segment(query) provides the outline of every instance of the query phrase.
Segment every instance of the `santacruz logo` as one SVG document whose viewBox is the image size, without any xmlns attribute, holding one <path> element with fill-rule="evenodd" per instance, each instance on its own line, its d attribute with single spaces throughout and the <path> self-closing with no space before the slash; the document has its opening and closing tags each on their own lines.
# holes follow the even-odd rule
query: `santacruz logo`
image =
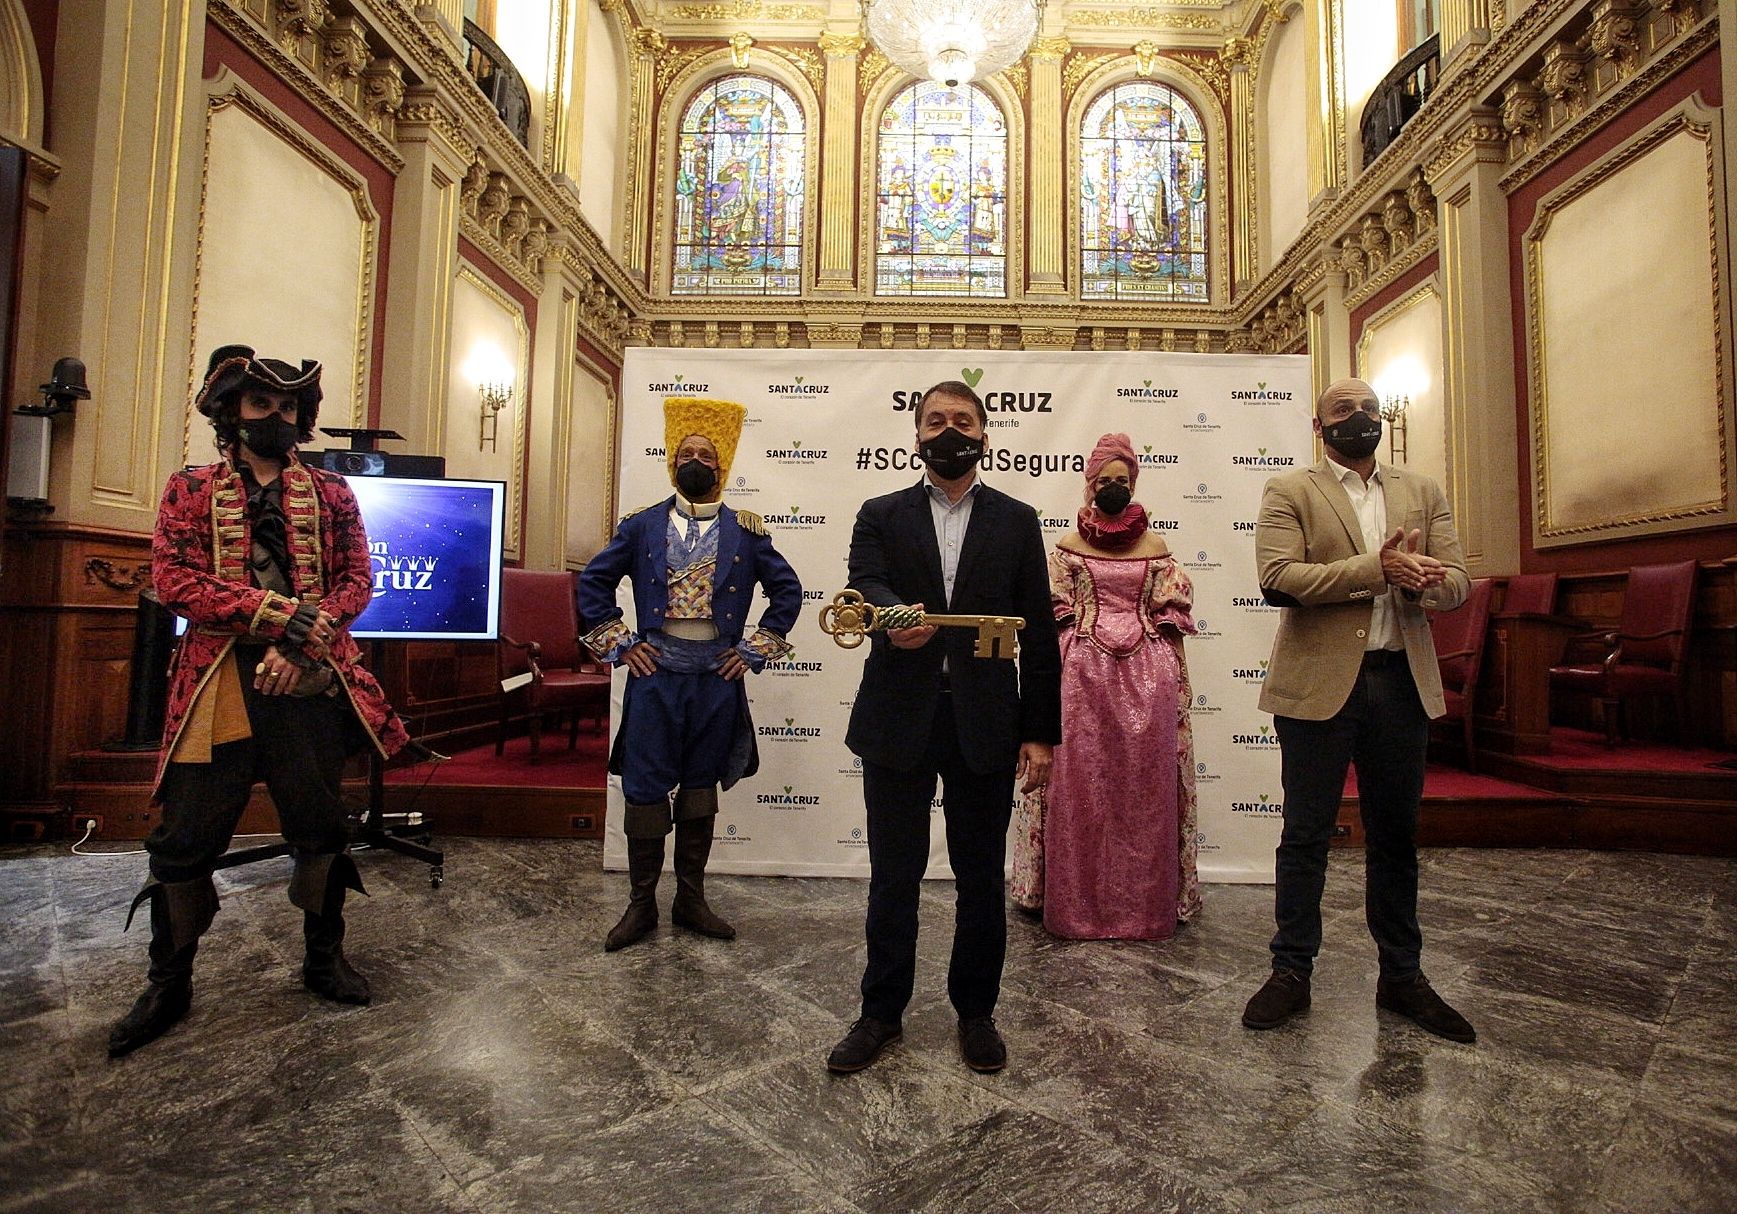
<svg viewBox="0 0 1737 1214">
<path fill-rule="evenodd" d="M 1233 813 L 1260 816 L 1281 816 L 1283 811 L 1283 802 L 1272 800 L 1267 794 L 1262 794 L 1257 802 L 1233 801 L 1231 807 Z"/>
<path fill-rule="evenodd" d="M 1179 389 L 1171 388 L 1154 387 L 1152 380 L 1143 380 L 1141 387 L 1121 387 L 1116 390 L 1116 398 L 1121 399 L 1158 400 L 1170 400 L 1179 399 L 1180 395 Z"/>
<path fill-rule="evenodd" d="M 1154 453 L 1151 445 L 1144 445 L 1142 453 L 1138 455 L 1138 461 L 1141 467 L 1170 466 L 1179 464 L 1179 455 L 1171 453 Z"/>
<path fill-rule="evenodd" d="M 672 395 L 703 395 L 711 390 L 708 382 L 687 382 L 684 375 L 676 375 L 671 382 L 654 382 L 647 385 L 647 391 L 653 394 Z"/>
<path fill-rule="evenodd" d="M 788 513 L 781 514 L 767 513 L 762 516 L 767 523 L 798 528 L 816 527 L 825 525 L 828 516 L 821 514 L 803 514 L 799 506 L 791 506 Z"/>
<path fill-rule="evenodd" d="M 765 457 L 779 463 L 806 465 L 827 460 L 829 453 L 828 449 L 815 447 L 804 447 L 803 442 L 793 441 L 787 447 L 766 449 Z"/>
<path fill-rule="evenodd" d="M 782 792 L 756 794 L 756 804 L 772 808 L 785 809 L 802 809 L 820 806 L 821 798 L 817 795 L 798 793 L 793 786 L 783 786 Z"/>
<path fill-rule="evenodd" d="M 1246 683 L 1259 683 L 1264 681 L 1267 675 L 1268 662 L 1262 661 L 1258 667 L 1244 668 L 1233 668 L 1231 674 L 1233 678 Z M 1265 726 L 1262 732 L 1266 732 Z"/>
<path fill-rule="evenodd" d="M 1237 520 L 1233 522 L 1233 532 L 1253 535 L 1256 530 L 1256 523 L 1252 521 L 1242 520 Z"/>
<path fill-rule="evenodd" d="M 804 589 L 802 593 L 802 599 L 805 601 L 818 601 L 825 598 L 825 592 L 821 590 Z"/>
<path fill-rule="evenodd" d="M 1245 749 L 1270 749 L 1279 747 L 1279 739 L 1271 730 L 1271 726 L 1261 726 L 1259 733 L 1250 734 L 1244 733 L 1232 734 L 1232 744 Z"/>
<path fill-rule="evenodd" d="M 1151 518 L 1149 522 L 1149 529 L 1155 531 L 1175 532 L 1180 530 L 1180 521 L 1175 519 L 1163 519 Z"/>
<path fill-rule="evenodd" d="M 1073 525 L 1073 518 L 1066 516 L 1049 517 L 1044 509 L 1038 509 L 1036 512 L 1038 516 L 1041 529 L 1046 531 L 1061 530 L 1066 530 Z"/>
<path fill-rule="evenodd" d="M 983 402 L 987 413 L 1051 413 L 1052 394 L 1048 392 L 1030 391 L 992 392 L 983 394 Z"/>
<path fill-rule="evenodd" d="M 428 591 L 434 589 L 433 577 L 440 558 L 431 556 L 391 556 L 387 541 L 369 543 L 369 554 L 373 569 L 373 590 L 376 595 L 392 591 Z"/>
<path fill-rule="evenodd" d="M 758 726 L 757 732 L 761 737 L 774 740 L 817 739 L 822 736 L 822 730 L 818 727 L 796 726 L 794 718 L 785 718 L 783 724 L 765 724 Z"/>
<path fill-rule="evenodd" d="M 1258 453 L 1251 455 L 1234 455 L 1231 460 L 1232 465 L 1236 467 L 1266 470 L 1268 469 L 1294 467 L 1296 462 L 1294 457 L 1286 456 L 1268 455 L 1268 448 L 1258 448 Z"/>
<path fill-rule="evenodd" d="M 1283 403 L 1291 401 L 1294 396 L 1293 392 L 1268 389 L 1266 381 L 1260 381 L 1254 389 L 1231 390 L 1230 399 L 1237 401 L 1257 403 Z"/>
<path fill-rule="evenodd" d="M 1232 605 L 1246 610 L 1265 611 L 1277 611 L 1278 609 L 1268 604 L 1264 598 L 1259 596 L 1235 596 L 1232 600 Z"/>
<path fill-rule="evenodd" d="M 647 446 L 644 450 L 645 456 L 661 459 L 666 458 L 666 450 L 661 446 Z"/>
<path fill-rule="evenodd" d="M 829 393 L 830 385 L 805 382 L 805 377 L 795 376 L 793 382 L 783 383 L 772 383 L 767 385 L 767 393 L 775 395 L 824 395 Z"/>
<path fill-rule="evenodd" d="M 781 661 L 769 664 L 766 669 L 772 673 L 820 673 L 823 669 L 823 663 L 816 661 Z"/>
</svg>

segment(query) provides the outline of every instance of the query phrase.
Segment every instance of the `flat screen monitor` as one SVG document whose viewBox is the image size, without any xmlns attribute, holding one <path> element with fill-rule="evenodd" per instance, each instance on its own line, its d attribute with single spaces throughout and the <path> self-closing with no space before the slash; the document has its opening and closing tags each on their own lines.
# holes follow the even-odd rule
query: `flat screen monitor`
<svg viewBox="0 0 1737 1214">
<path fill-rule="evenodd" d="M 346 478 L 357 500 L 368 537 L 373 575 L 373 599 L 349 630 L 358 639 L 493 641 L 498 636 L 506 487 L 503 482 L 361 476 Z M 186 631 L 186 619 L 177 616 L 176 635 Z"/>
<path fill-rule="evenodd" d="M 383 477 L 352 477 L 347 480 L 357 499 L 368 536 L 374 583 L 374 598 L 349 631 L 358 639 L 493 641 L 498 636 L 506 486 L 503 482 Z"/>
</svg>

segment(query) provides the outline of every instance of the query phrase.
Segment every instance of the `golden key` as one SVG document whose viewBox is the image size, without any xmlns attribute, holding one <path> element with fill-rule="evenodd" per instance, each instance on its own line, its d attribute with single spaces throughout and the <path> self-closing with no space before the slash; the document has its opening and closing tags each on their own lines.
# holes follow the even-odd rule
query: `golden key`
<svg viewBox="0 0 1737 1214">
<path fill-rule="evenodd" d="M 868 633 L 925 626 L 975 628 L 978 633 L 973 650 L 975 657 L 1013 659 L 1016 652 L 1016 632 L 1025 626 L 1024 617 L 969 614 L 940 614 L 905 605 L 879 606 L 867 603 L 857 591 L 843 590 L 820 611 L 819 627 L 842 648 L 857 648 Z"/>
</svg>

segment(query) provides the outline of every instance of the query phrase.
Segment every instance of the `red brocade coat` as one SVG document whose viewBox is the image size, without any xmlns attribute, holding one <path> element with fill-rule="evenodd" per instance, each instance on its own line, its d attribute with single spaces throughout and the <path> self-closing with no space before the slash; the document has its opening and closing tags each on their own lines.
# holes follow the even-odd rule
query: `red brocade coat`
<svg viewBox="0 0 1737 1214">
<path fill-rule="evenodd" d="M 246 564 L 253 540 L 246 510 L 246 492 L 240 472 L 227 461 L 176 472 L 164 490 L 153 539 L 153 582 L 163 605 L 190 621 L 172 666 L 163 745 L 156 790 L 197 697 L 239 639 L 279 640 L 299 601 L 252 585 Z M 365 530 L 355 498 L 342 477 L 301 464 L 292 456 L 281 475 L 291 583 L 300 600 L 312 601 L 334 618 L 339 631 L 324 660 L 336 673 L 359 722 L 382 757 L 390 757 L 408 741 L 408 734 L 372 675 L 361 664 L 359 647 L 347 629 L 372 598 L 372 569 Z"/>
</svg>

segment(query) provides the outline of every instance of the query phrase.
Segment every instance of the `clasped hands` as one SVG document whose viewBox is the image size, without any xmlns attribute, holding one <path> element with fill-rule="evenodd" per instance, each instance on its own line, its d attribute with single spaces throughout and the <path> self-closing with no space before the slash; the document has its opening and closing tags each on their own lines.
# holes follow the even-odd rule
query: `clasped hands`
<svg viewBox="0 0 1737 1214">
<path fill-rule="evenodd" d="M 325 656 L 338 632 L 336 618 L 321 610 L 308 630 L 307 638 L 298 651 L 291 647 L 270 646 L 255 669 L 254 690 L 267 695 L 291 695 L 301 681 L 305 671 L 314 668 Z"/>
<path fill-rule="evenodd" d="M 1379 552 L 1385 582 L 1402 590 L 1417 594 L 1443 582 L 1447 574 L 1447 567 L 1437 559 L 1419 552 L 1422 536 L 1421 531 L 1413 529 L 1408 535 L 1402 528 L 1396 528 L 1383 544 Z"/>
<path fill-rule="evenodd" d="M 643 677 L 651 676 L 658 668 L 657 661 L 660 652 L 648 642 L 641 641 L 632 646 L 619 660 L 620 664 L 626 665 L 632 675 Z M 731 649 L 724 654 L 717 667 L 718 674 L 727 681 L 740 680 L 750 670 L 747 662 L 736 650 Z"/>
</svg>

